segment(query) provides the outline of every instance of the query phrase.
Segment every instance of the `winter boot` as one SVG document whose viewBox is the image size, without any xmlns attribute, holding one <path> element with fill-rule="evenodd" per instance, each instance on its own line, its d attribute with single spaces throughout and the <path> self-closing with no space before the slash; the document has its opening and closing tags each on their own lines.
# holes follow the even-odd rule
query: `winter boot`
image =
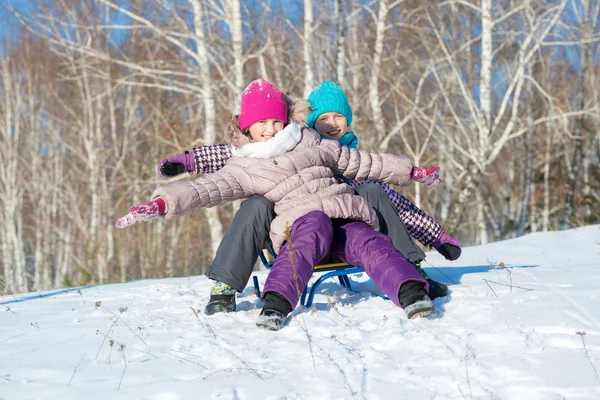
<svg viewBox="0 0 600 400">
<path fill-rule="evenodd" d="M 429 298 L 432 300 L 440 297 L 444 297 L 448 295 L 448 287 L 443 283 L 432 280 L 431 278 L 421 267 L 420 261 L 412 263 L 415 267 L 421 276 L 422 276 L 428 281 L 429 285 Z"/>
<path fill-rule="evenodd" d="M 211 289 L 211 294 L 209 300 L 204 310 L 206 315 L 211 315 L 223 312 L 227 313 L 236 311 L 236 300 L 235 298 L 236 290 L 225 283 L 216 281 Z"/>
<path fill-rule="evenodd" d="M 431 314 L 434 310 L 434 306 L 426 291 L 423 283 L 415 281 L 406 281 L 401 287 L 399 293 L 399 300 L 407 315 L 407 318 L 414 319 L 421 317 L 425 317 Z"/>
<path fill-rule="evenodd" d="M 291 306 L 287 300 L 281 294 L 274 292 L 268 292 L 265 296 L 264 305 L 259 316 L 256 321 L 256 325 L 261 328 L 273 331 L 277 331 L 282 328 L 287 318 L 287 316 L 292 310 Z"/>
</svg>

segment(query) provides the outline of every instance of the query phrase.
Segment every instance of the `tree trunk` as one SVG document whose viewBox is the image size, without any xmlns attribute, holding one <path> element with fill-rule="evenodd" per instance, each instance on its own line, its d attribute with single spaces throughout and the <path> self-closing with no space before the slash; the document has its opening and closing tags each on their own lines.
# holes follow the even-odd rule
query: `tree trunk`
<svg viewBox="0 0 600 400">
<path fill-rule="evenodd" d="M 230 26 L 232 41 L 232 46 L 234 58 L 235 92 L 233 97 L 235 100 L 232 114 L 236 114 L 239 112 L 241 99 L 241 94 L 244 87 L 244 75 L 243 70 L 244 66 L 243 51 L 243 42 L 242 19 L 240 3 L 240 0 L 230 0 Z M 232 201 L 233 215 L 234 217 L 241 204 L 240 200 Z"/>
<path fill-rule="evenodd" d="M 583 164 L 583 196 L 585 201 L 583 214 L 584 218 L 588 219 L 593 216 L 591 204 L 593 204 L 594 200 L 592 196 L 592 188 L 590 184 L 590 167 L 591 161 L 594 157 L 594 155 L 600 135 L 596 134 L 589 149 L 586 153 Z"/>
<path fill-rule="evenodd" d="M 482 195 L 481 196 L 481 192 L 478 187 L 475 191 L 477 204 L 476 206 L 477 212 L 477 224 L 478 240 L 478 244 L 484 245 L 488 243 L 488 236 L 484 209 L 485 205 Z"/>
<path fill-rule="evenodd" d="M 527 151 L 523 167 L 524 171 L 524 187 L 525 191 L 523 195 L 521 219 L 517 233 L 517 238 L 525 234 L 530 217 L 530 209 L 532 206 L 531 201 L 535 184 L 533 178 L 534 168 L 536 153 L 536 148 L 534 144 L 535 136 L 535 128 L 534 121 L 540 117 L 541 105 L 538 105 L 536 88 L 530 82 L 529 87 L 529 100 L 527 104 L 527 116 L 528 130 L 525 138 Z M 536 59 L 532 60 L 531 74 L 534 79 L 539 77 L 539 66 Z"/>
<path fill-rule="evenodd" d="M 337 81 L 340 86 L 344 86 L 345 63 L 345 21 L 342 4 L 342 0 L 335 0 L 335 4 L 336 10 L 335 14 L 337 18 L 336 21 L 336 32 L 337 42 L 336 49 L 337 47 L 335 64 L 336 68 L 336 75 Z"/>
<path fill-rule="evenodd" d="M 450 215 L 446 222 L 446 226 L 449 234 L 452 234 L 458 230 L 458 227 L 461 220 L 462 214 L 471 195 L 478 186 L 482 176 L 482 173 L 477 166 L 472 163 L 466 167 L 467 172 L 461 183 L 459 183 L 460 187 L 461 188 L 456 200 L 454 201 Z"/>
<path fill-rule="evenodd" d="M 234 97 L 235 101 L 232 113 L 237 114 L 240 107 L 241 96 L 240 95 L 244 87 L 244 75 L 243 70 L 244 66 L 243 51 L 242 14 L 241 13 L 240 0 L 230 0 L 230 26 L 232 45 L 234 60 L 234 70 L 236 93 L 234 93 Z"/>
<path fill-rule="evenodd" d="M 543 178 L 543 199 L 542 222 L 542 231 L 546 233 L 549 229 L 550 203 L 550 163 L 552 150 L 552 134 L 547 134 L 546 138 L 544 159 Z M 555 132 L 555 129 L 550 129 L 554 132 Z"/>
<path fill-rule="evenodd" d="M 378 17 L 376 23 L 376 35 L 372 60 L 371 71 L 369 79 L 369 101 L 371 106 L 372 118 L 377 136 L 376 143 L 380 141 L 385 136 L 385 124 L 381 107 L 379 89 L 379 74 L 380 74 L 385 34 L 386 19 L 388 11 L 388 0 L 381 0 L 379 3 Z"/>
<path fill-rule="evenodd" d="M 0 175 L 0 202 L 3 206 L 4 218 L 2 244 L 3 267 L 5 271 L 6 284 L 12 291 L 26 292 L 28 285 L 26 273 L 24 249 L 23 245 L 22 204 L 22 189 L 25 179 L 20 173 L 19 162 L 19 143 L 21 139 L 22 127 L 19 111 L 23 104 L 22 94 L 17 83 L 17 76 L 10 71 L 12 67 L 7 60 L 2 65 L 1 77 L 4 88 L 4 96 L 3 103 L 4 113 L 3 117 L 4 123 L 0 128 L 0 136 L 3 144 L 0 150 L 0 155 L 3 161 L 2 166 L 3 171 Z"/>
<path fill-rule="evenodd" d="M 583 159 L 583 152 L 582 148 L 583 144 L 582 135 L 584 134 L 583 123 L 584 115 L 579 115 L 574 122 L 573 134 L 575 145 L 571 166 L 568 176 L 569 180 L 565 198 L 565 202 L 563 210 L 563 216 L 561 224 L 561 229 L 568 229 L 573 227 L 572 221 L 575 216 L 575 199 L 577 195 L 579 176 L 579 172 Z M 582 111 L 585 107 L 585 81 L 590 55 L 590 43 L 582 43 L 580 46 L 580 70 L 578 76 L 578 84 L 575 102 L 578 108 Z M 584 38 L 589 39 L 590 34 L 589 23 L 591 2 L 587 0 L 582 0 L 582 8 L 586 10 L 585 25 L 586 23 Z"/>
<path fill-rule="evenodd" d="M 209 58 L 204 29 L 205 23 L 201 0 L 191 0 L 194 14 L 194 25 L 196 36 L 196 45 L 199 63 L 200 63 L 200 78 L 202 86 L 202 92 L 201 97 L 205 111 L 204 138 L 204 143 L 209 144 L 215 143 L 216 139 L 216 127 L 215 123 L 216 113 L 212 82 L 210 71 Z M 210 232 L 210 239 L 212 252 L 211 257 L 214 257 L 223 235 L 223 226 L 219 218 L 217 208 L 205 208 L 204 212 Z"/>
<path fill-rule="evenodd" d="M 506 183 L 505 184 L 504 193 L 502 199 L 500 222 L 499 226 L 500 234 L 501 235 L 497 238 L 501 240 L 505 238 L 507 231 L 507 224 L 510 223 L 512 228 L 512 222 L 510 216 L 511 203 L 512 193 L 512 187 L 514 183 L 515 173 L 515 151 L 513 151 L 514 146 L 511 144 L 509 144 L 510 149 L 509 153 L 509 157 L 510 157 L 507 169 L 508 174 Z"/>
<path fill-rule="evenodd" d="M 479 134 L 479 144 L 481 153 L 485 154 L 489 147 L 489 138 L 491 127 L 491 89 L 492 67 L 493 50 L 492 31 L 493 27 L 492 12 L 492 0 L 481 0 L 482 19 L 481 60 L 481 67 L 479 87 L 480 89 L 480 107 L 482 118 L 480 123 L 481 127 Z"/>
<path fill-rule="evenodd" d="M 312 0 L 304 0 L 304 22 L 303 45 L 303 57 L 305 73 L 304 74 L 304 98 L 306 99 L 314 88 L 314 75 L 312 61 L 312 47 L 313 33 L 312 29 L 313 23 L 313 5 Z"/>
</svg>

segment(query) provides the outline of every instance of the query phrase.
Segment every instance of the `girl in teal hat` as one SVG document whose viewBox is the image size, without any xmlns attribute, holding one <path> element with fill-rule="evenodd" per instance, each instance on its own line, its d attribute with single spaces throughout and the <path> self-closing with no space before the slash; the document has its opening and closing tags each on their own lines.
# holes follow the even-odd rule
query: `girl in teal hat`
<svg viewBox="0 0 600 400">
<path fill-rule="evenodd" d="M 340 144 L 352 148 L 357 148 L 359 141 L 354 132 L 349 129 L 352 123 L 353 114 L 347 98 L 343 90 L 337 85 L 330 81 L 325 81 L 309 94 L 308 100 L 311 110 L 306 119 L 308 126 L 316 130 L 323 138 L 337 140 Z M 376 185 L 388 196 L 412 237 L 417 239 L 426 246 L 434 248 L 450 261 L 459 258 L 461 251 L 460 242 L 444 232 L 440 224 L 413 204 L 409 200 L 392 189 L 388 185 L 377 182 L 367 181 L 354 181 L 349 183 L 356 188 L 367 184 Z M 405 249 L 398 249 L 406 255 L 405 251 L 410 254 L 414 252 L 410 249 L 410 245 L 406 244 Z M 412 259 L 408 256 L 409 261 L 419 265 L 422 259 Z M 430 280 L 430 284 L 435 287 L 438 283 Z M 428 185 L 426 181 L 422 184 Z M 377 192 L 376 188 L 371 190 Z M 421 272 L 426 275 L 419 267 Z M 429 177 L 425 179 L 433 179 Z"/>
<path fill-rule="evenodd" d="M 243 291 L 247 284 L 258 256 L 268 238 L 268 230 L 274 215 L 272 203 L 260 196 L 254 196 L 244 201 L 236 214 L 229 230 L 222 240 L 214 260 L 205 274 L 215 282 L 205 314 L 236 311 L 235 293 Z M 379 212 L 379 219 L 383 221 L 382 231 L 390 237 L 394 245 L 419 271 L 429 282 L 429 296 L 433 299 L 447 295 L 448 289 L 446 285 L 432 280 L 420 267 L 420 263 L 425 257 L 423 251 L 412 242 L 411 236 L 427 246 L 434 247 L 447 259 L 454 260 L 460 256 L 461 250 L 459 242 L 445 233 L 437 222 L 387 185 L 369 181 L 350 181 L 349 184 Z M 326 81 L 310 93 L 305 117 L 307 124 L 325 138 L 339 141 L 342 145 L 352 148 L 358 147 L 358 138 L 349 128 L 352 122 L 352 110 L 342 89 L 333 82 Z M 199 146 L 188 152 L 167 158 L 157 166 L 160 177 L 167 178 L 186 172 L 190 174 L 212 173 L 222 168 L 226 160 L 232 156 L 229 144 Z M 420 170 L 424 178 L 418 181 L 427 186 L 438 183 L 439 177 L 434 169 Z"/>
<path fill-rule="evenodd" d="M 352 122 L 352 110 L 343 90 L 337 85 L 330 81 L 325 81 L 310 93 L 308 100 L 312 110 L 307 117 L 307 125 L 320 133 L 323 138 L 336 140 L 343 145 L 352 148 L 357 148 L 358 144 L 358 139 L 354 133 L 348 130 Z"/>
</svg>

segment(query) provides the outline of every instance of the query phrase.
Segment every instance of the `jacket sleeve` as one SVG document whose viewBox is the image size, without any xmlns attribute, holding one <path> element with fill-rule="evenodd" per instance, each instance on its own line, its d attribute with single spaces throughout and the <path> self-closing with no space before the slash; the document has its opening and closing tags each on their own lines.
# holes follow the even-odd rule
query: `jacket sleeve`
<svg viewBox="0 0 600 400">
<path fill-rule="evenodd" d="M 194 156 L 196 169 L 196 174 L 202 174 L 213 173 L 223 168 L 226 162 L 232 155 L 230 144 L 217 144 L 215 145 L 209 145 L 192 148 L 192 152 Z"/>
<path fill-rule="evenodd" d="M 155 190 L 152 195 L 153 200 L 159 197 L 165 200 L 166 204 L 166 212 L 164 216 L 168 220 L 188 213 L 198 208 L 209 208 L 235 200 L 247 197 L 253 194 L 251 189 L 243 186 L 236 177 L 232 174 L 227 167 L 215 173 L 204 175 L 194 180 L 180 181 L 174 182 L 160 187 Z"/>
<path fill-rule="evenodd" d="M 380 153 L 372 153 L 365 151 L 360 151 L 343 146 L 340 146 L 339 154 L 337 158 L 337 164 L 334 169 L 334 173 L 356 180 L 370 180 L 399 185 L 406 185 L 411 181 L 410 176 L 413 166 L 407 157 L 390 154 Z"/>
<path fill-rule="evenodd" d="M 407 198 L 401 195 L 386 184 L 378 182 L 366 181 L 352 181 L 350 186 L 356 187 L 366 183 L 374 183 L 382 187 L 388 196 L 407 229 L 411 237 L 418 240 L 425 246 L 433 247 L 433 244 L 438 237 L 442 229 L 440 224 L 433 218 L 410 202 Z"/>
</svg>

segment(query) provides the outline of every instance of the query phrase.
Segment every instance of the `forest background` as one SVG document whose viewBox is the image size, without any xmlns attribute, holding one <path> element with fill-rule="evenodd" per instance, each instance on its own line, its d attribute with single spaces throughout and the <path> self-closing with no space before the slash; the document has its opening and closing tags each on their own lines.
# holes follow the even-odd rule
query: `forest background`
<svg viewBox="0 0 600 400">
<path fill-rule="evenodd" d="M 157 177 L 156 164 L 162 159 L 198 145 L 223 143 L 222 127 L 238 109 L 239 94 L 250 81 L 262 76 L 293 94 L 305 97 L 321 80 L 332 79 L 345 89 L 355 113 L 352 127 L 361 140 L 361 149 L 407 155 L 418 166 L 440 165 L 445 184 L 432 190 L 413 185 L 398 190 L 435 218 L 465 245 L 486 243 L 539 231 L 556 230 L 596 223 L 600 220 L 599 46 L 598 0 L 454 0 L 425 2 L 420 0 L 184 0 L 0 0 L 0 292 L 21 292 L 93 283 L 121 282 L 135 279 L 196 275 L 204 272 L 237 207 L 236 203 L 198 211 L 173 221 L 140 224 L 123 231 L 115 230 L 114 222 L 132 206 L 147 201 L 153 188 L 167 182 Z"/>
</svg>

